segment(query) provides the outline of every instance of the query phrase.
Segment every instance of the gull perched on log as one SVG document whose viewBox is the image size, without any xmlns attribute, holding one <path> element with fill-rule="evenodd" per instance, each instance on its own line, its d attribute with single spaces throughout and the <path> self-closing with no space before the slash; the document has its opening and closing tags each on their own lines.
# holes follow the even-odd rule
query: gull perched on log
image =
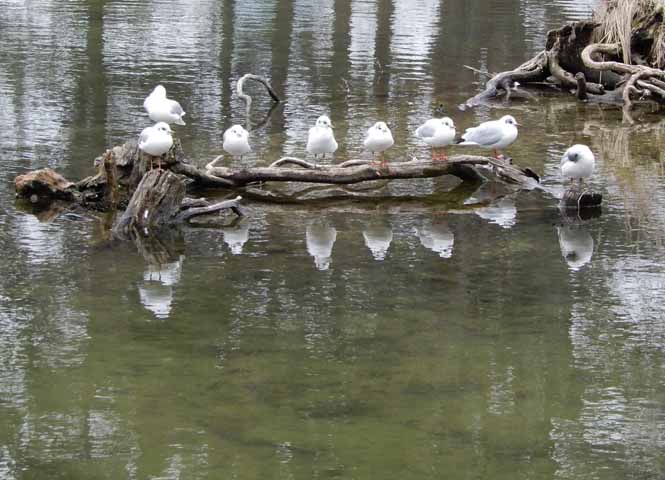
<svg viewBox="0 0 665 480">
<path fill-rule="evenodd" d="M 185 114 L 185 112 L 177 101 L 173 100 L 167 98 L 166 90 L 162 85 L 158 85 L 144 101 L 144 109 L 148 112 L 150 119 L 156 122 L 164 122 L 169 124 L 174 123 L 180 125 L 186 125 L 182 118 Z"/>
<path fill-rule="evenodd" d="M 381 121 L 376 123 L 368 130 L 367 135 L 364 141 L 364 148 L 374 154 L 379 153 L 381 157 L 381 167 L 385 166 L 385 160 L 383 152 L 389 148 L 395 143 L 391 132 L 386 123 Z"/>
<path fill-rule="evenodd" d="M 572 183 L 574 184 L 575 179 L 579 179 L 580 183 L 584 182 L 584 179 L 592 175 L 595 165 L 595 158 L 592 152 L 586 145 L 576 144 L 567 149 L 561 159 L 560 168 L 564 178 L 570 178 Z"/>
<path fill-rule="evenodd" d="M 498 120 L 485 122 L 476 127 L 468 128 L 462 136 L 462 140 L 458 143 L 461 145 L 474 145 L 493 150 L 495 158 L 500 159 L 504 157 L 497 152 L 504 149 L 514 142 L 518 135 L 517 127 L 519 125 L 512 115 L 507 115 Z"/>
<path fill-rule="evenodd" d="M 452 119 L 448 117 L 442 118 L 434 118 L 428 120 L 416 130 L 415 135 L 421 139 L 432 148 L 432 160 L 447 160 L 447 156 L 444 147 L 452 144 L 455 138 L 456 131 Z M 435 156 L 435 149 L 440 149 L 442 153 Z"/>
<path fill-rule="evenodd" d="M 306 151 L 311 154 L 314 154 L 315 158 L 319 155 L 323 155 L 324 159 L 326 153 L 333 153 L 338 149 L 338 144 L 335 139 L 330 119 L 327 115 L 322 115 L 317 120 L 314 127 L 309 128 L 308 140 L 306 147 Z"/>
<path fill-rule="evenodd" d="M 152 156 L 158 157 L 158 168 L 161 169 L 161 156 L 169 151 L 173 144 L 172 132 L 168 124 L 164 122 L 157 122 L 154 126 L 143 129 L 139 137 L 138 145 L 140 150 L 151 156 L 150 161 L 150 166 L 152 170 Z"/>
<path fill-rule="evenodd" d="M 228 153 L 235 157 L 238 156 L 242 159 L 243 155 L 252 151 L 248 140 L 249 134 L 247 130 L 240 125 L 233 125 L 224 132 L 223 137 L 223 149 Z"/>
</svg>

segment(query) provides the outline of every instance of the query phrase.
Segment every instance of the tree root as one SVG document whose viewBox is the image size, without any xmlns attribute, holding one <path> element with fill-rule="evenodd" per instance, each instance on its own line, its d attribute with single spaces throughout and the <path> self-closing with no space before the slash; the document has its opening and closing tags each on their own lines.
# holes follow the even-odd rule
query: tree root
<svg viewBox="0 0 665 480">
<path fill-rule="evenodd" d="M 665 71 L 651 66 L 625 63 L 617 60 L 625 53 L 619 43 L 591 43 L 594 30 L 601 24 L 592 22 L 582 21 L 548 32 L 546 49 L 515 69 L 497 74 L 487 82 L 485 90 L 466 101 L 460 108 L 477 106 L 505 92 L 507 100 L 511 98 L 511 88 L 515 81 L 525 84 L 541 84 L 555 81 L 565 89 L 572 90 L 579 100 L 622 105 L 624 122 L 632 125 L 635 121 L 631 113 L 636 102 L 644 104 L 665 104 Z M 588 78 L 598 79 L 599 83 L 587 82 Z"/>
<path fill-rule="evenodd" d="M 581 53 L 581 57 L 585 65 L 590 69 L 602 71 L 611 71 L 629 76 L 623 87 L 622 95 L 623 105 L 622 110 L 624 123 L 633 125 L 635 121 L 632 114 L 634 103 L 633 99 L 637 97 L 644 98 L 652 93 L 661 98 L 651 99 L 655 103 L 665 103 L 665 71 L 655 68 L 642 65 L 632 65 L 616 61 L 596 61 L 593 55 L 605 54 L 617 57 L 621 51 L 620 44 L 609 44 L 595 43 L 587 46 Z"/>
</svg>

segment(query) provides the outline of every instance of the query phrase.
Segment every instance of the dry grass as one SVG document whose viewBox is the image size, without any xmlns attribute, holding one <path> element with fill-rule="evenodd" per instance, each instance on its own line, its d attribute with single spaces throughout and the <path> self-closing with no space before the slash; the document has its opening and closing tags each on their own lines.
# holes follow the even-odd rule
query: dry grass
<svg viewBox="0 0 665 480">
<path fill-rule="evenodd" d="M 594 20 L 602 24 L 596 31 L 596 41 L 603 43 L 618 43 L 622 46 L 623 61 L 628 64 L 632 64 L 631 40 L 632 32 L 647 27 L 654 41 L 647 55 L 646 61 L 653 67 L 661 68 L 665 67 L 665 25 L 662 20 L 665 10 L 665 0 L 601 0 L 594 14 Z"/>
</svg>

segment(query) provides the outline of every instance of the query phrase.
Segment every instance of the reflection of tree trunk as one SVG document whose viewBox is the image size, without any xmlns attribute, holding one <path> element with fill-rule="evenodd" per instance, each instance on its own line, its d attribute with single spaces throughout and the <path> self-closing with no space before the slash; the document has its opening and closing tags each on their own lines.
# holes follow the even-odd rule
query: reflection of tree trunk
<svg viewBox="0 0 665 480">
<path fill-rule="evenodd" d="M 350 66 L 349 51 L 351 39 L 350 34 L 351 10 L 351 0 L 335 0 L 334 8 L 335 14 L 333 41 L 332 70 L 328 76 L 329 82 L 328 90 L 331 96 L 329 100 L 333 121 L 347 118 L 348 104 L 346 100 Z M 336 131 L 337 140 L 346 138 L 346 127 L 342 128 L 347 122 L 338 122 L 339 127 Z M 346 142 L 341 141 L 337 156 L 341 158 L 346 158 Z"/>
<path fill-rule="evenodd" d="M 105 133 L 106 129 L 107 81 L 103 61 L 103 32 L 104 24 L 103 20 L 106 1 L 102 0 L 88 3 L 88 26 L 86 47 L 87 59 L 87 65 L 81 66 L 74 98 L 72 102 L 75 108 L 72 118 L 72 149 L 71 156 L 75 159 L 88 159 L 91 152 L 103 151 L 106 143 Z"/>
<path fill-rule="evenodd" d="M 234 22 L 235 0 L 224 0 L 222 3 L 222 44 L 220 48 L 220 57 L 219 59 L 221 83 L 221 108 L 222 118 L 231 118 L 232 114 L 231 109 L 232 87 L 231 83 L 232 71 L 231 73 L 234 45 Z"/>
<path fill-rule="evenodd" d="M 293 0 L 279 0 L 277 3 L 277 8 L 272 29 L 273 33 L 271 41 L 272 47 L 271 70 L 271 84 L 283 101 L 286 97 L 286 85 L 288 72 L 293 26 Z M 271 133 L 285 132 L 285 121 L 283 108 L 278 108 L 271 118 L 270 129 Z"/>
<path fill-rule="evenodd" d="M 375 45 L 375 68 L 374 91 L 375 95 L 380 96 L 388 95 L 390 80 L 391 49 L 392 33 L 392 18 L 394 7 L 392 0 L 379 0 L 377 11 L 377 25 Z"/>
<path fill-rule="evenodd" d="M 293 27 L 293 0 L 282 0 L 277 2 L 277 10 L 274 18 L 272 45 L 271 82 L 277 93 L 284 97 L 285 86 L 287 77 L 289 62 L 289 57 Z"/>
</svg>

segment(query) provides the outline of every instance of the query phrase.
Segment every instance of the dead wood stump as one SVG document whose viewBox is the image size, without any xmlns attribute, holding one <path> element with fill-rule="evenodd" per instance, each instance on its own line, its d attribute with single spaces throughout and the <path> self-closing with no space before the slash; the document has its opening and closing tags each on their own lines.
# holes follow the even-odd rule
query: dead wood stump
<svg viewBox="0 0 665 480">
<path fill-rule="evenodd" d="M 131 198 L 127 207 L 112 230 L 120 236 L 128 236 L 131 231 L 135 229 L 142 231 L 148 229 L 159 228 L 173 223 L 175 217 L 185 196 L 185 186 L 183 181 L 176 175 L 167 170 L 159 170 L 155 169 L 148 172 L 144 175 Z"/>
</svg>

